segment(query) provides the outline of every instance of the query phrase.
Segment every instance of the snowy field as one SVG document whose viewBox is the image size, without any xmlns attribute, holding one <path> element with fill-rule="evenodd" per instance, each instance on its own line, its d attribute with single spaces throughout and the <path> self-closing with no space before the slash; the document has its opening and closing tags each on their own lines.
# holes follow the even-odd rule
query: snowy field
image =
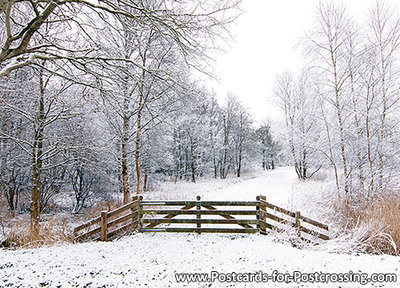
<svg viewBox="0 0 400 288">
<path fill-rule="evenodd" d="M 139 233 L 113 242 L 101 243 L 87 243 L 57 246 L 37 249 L 21 249 L 14 251 L 0 250 L 0 287 L 400 287 L 400 281 L 396 283 L 369 283 L 365 285 L 358 283 L 274 283 L 270 281 L 266 283 L 223 283 L 218 281 L 197 283 L 177 283 L 174 273 L 210 273 L 214 271 L 221 273 L 255 273 L 261 271 L 269 275 L 274 272 L 291 274 L 295 271 L 306 273 L 333 273 L 395 273 L 400 280 L 400 258 L 391 256 L 379 256 L 329 253 L 335 250 L 335 241 L 330 241 L 323 245 L 301 249 L 294 248 L 288 241 L 278 243 L 279 236 L 273 234 L 266 236 L 259 235 L 171 234 Z M 304 197 L 311 197 L 307 186 L 308 195 L 295 195 L 299 192 L 304 193 L 291 168 L 281 168 L 274 171 L 263 172 L 257 175 L 248 175 L 239 180 L 232 178 L 226 181 L 208 180 L 197 184 L 183 183 L 165 183 L 156 191 L 150 194 L 148 198 L 163 197 L 168 194 L 168 198 L 177 198 L 194 199 L 197 194 L 205 200 L 215 199 L 246 200 L 254 200 L 257 195 L 266 195 L 268 201 L 290 209 Z"/>
</svg>

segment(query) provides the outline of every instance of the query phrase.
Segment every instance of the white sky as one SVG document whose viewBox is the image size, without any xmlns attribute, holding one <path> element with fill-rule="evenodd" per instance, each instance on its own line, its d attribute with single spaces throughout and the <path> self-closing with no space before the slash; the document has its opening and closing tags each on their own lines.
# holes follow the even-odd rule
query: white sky
<svg viewBox="0 0 400 288">
<path fill-rule="evenodd" d="M 220 100 L 224 101 L 228 90 L 237 96 L 244 106 L 248 107 L 250 112 L 259 123 L 266 118 L 275 118 L 280 115 L 280 110 L 273 105 L 273 84 L 276 75 L 288 70 L 298 71 L 302 65 L 302 54 L 301 47 L 296 47 L 304 33 L 312 27 L 319 0 L 243 0 L 243 7 L 246 11 L 238 20 L 232 31 L 236 36 L 236 43 L 232 43 L 226 54 L 217 58 L 216 72 L 221 81 L 212 85 Z M 352 15 L 362 23 L 365 18 L 369 9 L 375 4 L 377 0 L 349 0 L 344 2 L 351 16 Z M 397 2 L 394 0 L 386 2 Z"/>
</svg>

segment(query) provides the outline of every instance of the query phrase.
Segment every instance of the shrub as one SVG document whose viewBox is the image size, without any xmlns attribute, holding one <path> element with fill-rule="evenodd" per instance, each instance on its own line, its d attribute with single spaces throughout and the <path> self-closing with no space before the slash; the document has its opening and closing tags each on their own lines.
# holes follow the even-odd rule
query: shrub
<svg viewBox="0 0 400 288">
<path fill-rule="evenodd" d="M 30 224 L 27 217 L 17 217 L 10 221 L 8 223 L 7 227 L 4 227 L 3 238 L 1 246 L 10 248 L 23 247 L 33 248 L 61 243 L 72 243 L 73 241 L 71 230 L 68 224 L 69 223 L 68 219 L 62 219 L 55 215 L 40 223 L 40 230 L 39 237 L 33 239 L 30 233 Z"/>
<path fill-rule="evenodd" d="M 376 195 L 369 197 L 361 194 L 345 197 L 335 202 L 333 211 L 335 211 L 334 219 L 340 226 L 345 233 L 352 233 L 353 237 L 352 241 L 356 242 L 356 247 L 360 248 L 369 253 L 376 254 L 383 254 L 400 255 L 400 195 L 396 193 L 385 193 Z"/>
</svg>

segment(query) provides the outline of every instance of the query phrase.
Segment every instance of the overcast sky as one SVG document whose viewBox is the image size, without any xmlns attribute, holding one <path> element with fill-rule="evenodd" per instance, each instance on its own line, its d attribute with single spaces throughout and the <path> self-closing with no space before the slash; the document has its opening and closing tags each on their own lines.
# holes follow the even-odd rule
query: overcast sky
<svg viewBox="0 0 400 288">
<path fill-rule="evenodd" d="M 228 90 L 235 94 L 253 115 L 259 123 L 266 117 L 275 118 L 281 113 L 273 104 L 273 83 L 276 75 L 287 70 L 299 71 L 303 63 L 301 48 L 297 45 L 305 32 L 312 27 L 319 0 L 281 0 L 277 1 L 255 0 L 243 0 L 244 14 L 238 19 L 237 24 L 233 28 L 233 32 L 236 36 L 236 43 L 232 43 L 226 54 L 218 57 L 216 71 L 221 81 L 212 85 L 222 102 Z M 362 22 L 371 6 L 375 4 L 377 0 L 349 0 L 344 2 L 350 14 Z"/>
</svg>

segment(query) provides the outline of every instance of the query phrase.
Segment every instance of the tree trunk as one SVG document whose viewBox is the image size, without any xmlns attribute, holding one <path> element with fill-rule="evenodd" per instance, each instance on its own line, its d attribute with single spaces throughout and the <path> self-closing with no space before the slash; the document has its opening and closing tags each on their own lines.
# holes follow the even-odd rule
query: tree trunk
<svg viewBox="0 0 400 288">
<path fill-rule="evenodd" d="M 242 160 L 241 157 L 242 159 L 241 152 L 240 153 L 238 162 L 237 173 L 237 177 L 240 177 L 241 173 L 241 162 Z"/>
<path fill-rule="evenodd" d="M 1 137 L 1 141 L 2 153 L 1 160 L 0 165 L 1 163 L 0 172 L 0 178 L 3 179 L 4 179 L 7 165 L 7 155 L 6 151 L 7 147 L 7 137 Z M 3 135 L 7 135 L 8 131 L 9 122 L 8 115 L 4 115 L 5 117 L 2 122 L 1 129 Z M 3 196 L 3 186 L 1 186 L 0 189 L 0 200 Z"/>
<path fill-rule="evenodd" d="M 382 78 L 381 82 L 382 88 L 382 99 L 383 103 L 380 127 L 380 133 L 378 139 L 378 143 L 377 148 L 378 146 L 379 169 L 378 167 L 379 178 L 378 187 L 379 191 L 381 191 L 383 187 L 384 169 L 384 162 L 383 149 L 384 141 L 386 130 L 385 128 L 386 124 L 386 117 L 388 108 L 387 107 L 386 83 L 385 75 L 386 73 L 386 68 L 385 61 L 382 55 Z"/>
<path fill-rule="evenodd" d="M 228 171 L 227 163 L 229 144 L 229 127 L 228 129 L 229 121 L 228 116 L 226 117 L 224 117 L 224 132 L 223 153 L 220 170 L 220 177 L 221 179 L 225 179 L 227 175 Z"/>
<path fill-rule="evenodd" d="M 147 164 L 144 169 L 144 177 L 143 186 L 143 190 L 144 192 L 147 191 L 148 175 L 148 171 Z"/>
<path fill-rule="evenodd" d="M 38 108 L 34 125 L 34 139 L 32 151 L 32 176 L 31 211 L 31 220 L 30 231 L 32 239 L 37 239 L 39 236 L 39 229 L 40 231 L 39 223 L 40 213 L 41 185 L 41 178 L 40 180 L 42 165 L 43 142 L 44 130 L 44 122 L 45 118 L 44 111 L 44 95 L 45 85 L 43 81 L 43 75 L 41 74 L 39 79 L 40 91 L 39 90 Z"/>
<path fill-rule="evenodd" d="M 136 145 L 135 150 L 135 158 L 136 178 L 137 184 L 136 189 L 136 193 L 138 196 L 141 192 L 141 181 L 140 158 L 140 146 L 141 128 L 142 130 L 141 123 L 141 119 L 144 106 L 144 87 L 146 72 L 144 68 L 143 67 L 141 76 L 141 81 L 139 87 L 139 101 L 138 105 L 137 124 L 136 138 L 135 145 Z M 150 31 L 150 34 L 148 39 L 147 44 L 142 56 L 142 66 L 146 67 L 147 52 L 150 46 L 152 34 L 154 32 Z"/>
<path fill-rule="evenodd" d="M 125 204 L 129 202 L 129 178 L 128 157 L 128 153 L 129 131 L 130 114 L 129 107 L 129 96 L 128 85 L 129 75 L 125 75 L 125 81 L 123 91 L 124 95 L 123 112 L 123 121 L 122 134 L 121 157 L 121 171 L 123 199 L 123 203 Z M 128 58 L 128 56 L 125 57 Z M 128 71 L 125 72 L 128 73 Z"/>
<path fill-rule="evenodd" d="M 363 161 L 361 145 L 362 139 L 362 131 L 358 114 L 356 97 L 355 96 L 354 81 L 354 77 L 353 73 L 350 74 L 351 86 L 351 90 L 353 106 L 354 115 L 354 119 L 356 127 L 357 135 L 357 156 L 358 160 L 359 176 L 359 180 L 360 190 L 363 191 L 365 186 L 364 181 L 365 183 L 364 174 L 364 165 Z"/>
<path fill-rule="evenodd" d="M 371 108 L 370 101 L 370 93 L 373 93 L 371 87 L 368 87 L 366 101 L 366 119 L 365 119 L 367 143 L 367 153 L 369 165 L 370 174 L 370 182 L 368 192 L 368 194 L 372 194 L 374 192 L 375 188 L 375 174 L 373 162 L 372 149 L 371 139 L 370 122 L 370 112 Z"/>
<path fill-rule="evenodd" d="M 332 144 L 328 122 L 326 118 L 324 110 L 322 106 L 321 107 L 321 111 L 322 115 L 325 125 L 325 130 L 326 130 L 329 147 L 330 159 L 332 165 L 334 169 L 335 179 L 336 186 L 339 199 L 340 199 L 340 193 L 339 195 L 340 189 L 338 172 L 334 157 Z"/>
<path fill-rule="evenodd" d="M 143 88 L 144 83 L 142 78 L 141 89 L 140 87 L 139 98 L 139 106 L 137 118 L 137 128 L 135 146 L 136 144 L 135 151 L 135 157 L 136 179 L 137 183 L 136 190 L 136 194 L 140 195 L 141 191 L 141 180 L 140 159 L 140 147 L 141 127 L 141 117 L 143 106 Z M 143 69 L 143 73 L 142 76 L 144 77 L 145 72 Z"/>
<path fill-rule="evenodd" d="M 342 115 L 340 96 L 340 92 L 341 86 L 339 83 L 337 68 L 336 57 L 335 50 L 330 50 L 332 63 L 334 80 L 335 90 L 335 104 L 338 123 L 339 127 L 340 141 L 340 147 L 343 165 L 344 183 L 344 188 L 345 192 L 349 192 L 350 188 L 349 185 L 349 181 L 348 166 L 345 146 L 344 131 L 344 127 Z"/>
<path fill-rule="evenodd" d="M 125 204 L 129 202 L 129 180 L 128 161 L 127 157 L 128 149 L 128 139 L 127 135 L 129 132 L 129 126 L 128 121 L 125 116 L 124 118 L 123 129 L 123 133 L 124 135 L 122 140 L 121 155 L 121 165 L 122 181 L 123 203 Z"/>
<path fill-rule="evenodd" d="M 303 151 L 302 168 L 302 179 L 305 180 L 307 179 L 307 153 L 304 149 Z"/>
</svg>

